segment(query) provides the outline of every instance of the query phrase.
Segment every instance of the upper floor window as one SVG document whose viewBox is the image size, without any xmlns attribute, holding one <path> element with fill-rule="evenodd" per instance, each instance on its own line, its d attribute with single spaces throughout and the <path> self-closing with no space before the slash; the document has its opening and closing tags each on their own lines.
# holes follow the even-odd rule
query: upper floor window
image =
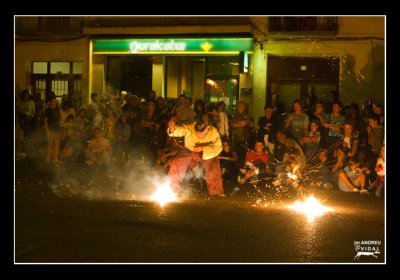
<svg viewBox="0 0 400 280">
<path fill-rule="evenodd" d="M 60 33 L 69 32 L 70 26 L 70 17 L 39 17 L 39 32 L 49 32 Z"/>
<path fill-rule="evenodd" d="M 311 32 L 319 31 L 323 31 L 327 32 L 332 31 L 338 32 L 338 21 L 337 17 L 311 17 L 313 16 L 304 17 L 298 16 L 300 17 L 269 17 L 269 32 L 302 32 L 313 31 Z"/>
</svg>

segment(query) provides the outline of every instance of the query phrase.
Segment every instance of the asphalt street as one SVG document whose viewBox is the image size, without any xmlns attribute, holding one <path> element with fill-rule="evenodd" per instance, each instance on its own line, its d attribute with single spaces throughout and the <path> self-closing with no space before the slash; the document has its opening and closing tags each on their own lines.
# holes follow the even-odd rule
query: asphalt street
<svg viewBox="0 0 400 280">
<path fill-rule="evenodd" d="M 85 168 L 73 171 L 65 166 L 48 166 L 29 159 L 16 161 L 15 196 L 15 263 L 220 263 L 385 263 L 385 200 L 373 196 L 307 187 L 301 192 L 273 189 L 264 182 L 256 185 L 238 185 L 240 190 L 232 194 L 233 186 L 226 186 L 226 197 L 211 197 L 205 192 L 205 187 L 198 183 L 186 188 L 186 192 L 178 202 L 173 202 L 162 207 L 148 199 L 158 182 L 155 175 L 144 181 L 144 175 L 133 174 L 95 173 Z M 312 194 L 327 206 L 333 210 L 309 223 L 306 216 L 286 207 Z M 370 252 L 377 249 L 380 253 L 356 255 L 361 249 Z"/>
</svg>

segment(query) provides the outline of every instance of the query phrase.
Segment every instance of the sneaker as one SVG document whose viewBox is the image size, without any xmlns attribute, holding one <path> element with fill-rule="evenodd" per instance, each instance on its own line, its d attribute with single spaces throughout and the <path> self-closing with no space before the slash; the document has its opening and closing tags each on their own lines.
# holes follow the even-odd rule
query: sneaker
<svg viewBox="0 0 400 280">
<path fill-rule="evenodd" d="M 354 187 L 352 191 L 353 192 L 359 192 L 359 189 Z"/>
<path fill-rule="evenodd" d="M 323 183 L 323 188 L 327 189 L 328 190 L 333 189 L 333 187 L 334 187 L 332 183 L 325 183 L 324 185 Z"/>
<path fill-rule="evenodd" d="M 219 193 L 221 194 L 217 194 L 217 196 L 221 197 L 225 197 L 227 196 L 223 193 Z"/>
<path fill-rule="evenodd" d="M 54 159 L 52 163 L 58 165 L 56 164 L 61 164 L 62 162 L 60 160 L 56 159 L 55 160 Z"/>
<path fill-rule="evenodd" d="M 258 179 L 253 177 L 252 176 L 249 180 L 249 183 L 254 184 L 256 184 L 258 181 Z"/>
<path fill-rule="evenodd" d="M 238 176 L 238 183 L 243 184 L 247 181 L 246 180 L 244 177 Z"/>
<path fill-rule="evenodd" d="M 360 191 L 360 194 L 369 194 L 368 190 L 364 189 Z"/>
</svg>

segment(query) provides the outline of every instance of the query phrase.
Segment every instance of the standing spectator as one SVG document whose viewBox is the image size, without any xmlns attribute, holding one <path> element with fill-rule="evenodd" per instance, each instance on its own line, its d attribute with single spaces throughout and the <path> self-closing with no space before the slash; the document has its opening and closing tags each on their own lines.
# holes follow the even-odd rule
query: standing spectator
<svg viewBox="0 0 400 280">
<path fill-rule="evenodd" d="M 178 105 L 176 106 L 175 113 L 179 122 L 182 123 L 187 123 L 194 119 L 194 118 L 196 114 L 190 107 L 187 103 L 187 99 L 185 95 L 183 94 L 181 94 L 178 99 Z"/>
<path fill-rule="evenodd" d="M 329 99 L 328 103 L 327 103 L 325 108 L 327 113 L 332 113 L 333 111 L 333 104 L 336 103 L 340 102 L 339 97 L 339 93 L 337 91 L 333 90 L 332 89 L 329 93 Z"/>
<path fill-rule="evenodd" d="M 237 152 L 238 156 L 238 161 L 243 163 L 247 150 L 250 133 L 249 129 L 250 117 L 248 113 L 248 105 L 243 101 L 239 101 L 236 106 L 237 109 L 235 114 L 232 117 L 231 123 L 232 131 L 232 142 L 233 150 Z"/>
<path fill-rule="evenodd" d="M 343 145 L 347 147 L 350 151 L 347 155 L 350 159 L 358 154 L 358 150 L 359 142 L 358 133 L 353 131 L 353 128 L 351 123 L 345 123 L 344 126 L 343 141 Z"/>
<path fill-rule="evenodd" d="M 104 119 L 104 136 L 109 140 L 112 145 L 115 143 L 116 135 L 116 128 L 118 119 L 117 118 L 113 111 L 109 108 L 110 109 L 106 109 L 106 116 Z"/>
<path fill-rule="evenodd" d="M 157 95 L 155 90 L 151 90 L 149 93 L 146 101 L 148 102 L 152 102 L 156 104 L 156 99 Z"/>
<path fill-rule="evenodd" d="M 345 121 L 345 117 L 341 114 L 342 107 L 342 103 L 339 101 L 333 103 L 332 108 L 332 113 L 328 114 L 327 116 L 327 120 L 324 124 L 324 127 L 328 129 L 328 150 L 329 150 L 333 151 L 334 147 L 335 147 L 340 144 L 343 135 L 342 133 L 342 129 Z M 332 158 L 332 152 L 328 158 Z"/>
<path fill-rule="evenodd" d="M 206 113 L 205 108 L 205 104 L 202 100 L 198 99 L 194 102 L 194 112 L 196 113 L 195 118 L 197 120 L 202 120 Z"/>
<path fill-rule="evenodd" d="M 378 104 L 373 107 L 373 113 L 377 115 L 379 118 L 379 124 L 383 126 L 381 127 L 384 127 L 384 108 L 382 104 Z"/>
<path fill-rule="evenodd" d="M 46 109 L 44 113 L 44 125 L 46 133 L 47 142 L 46 163 L 50 163 L 51 159 L 53 164 L 60 164 L 59 158 L 60 142 L 60 128 L 61 130 L 60 121 L 60 110 L 55 96 L 51 96 L 49 101 L 49 105 Z"/>
<path fill-rule="evenodd" d="M 369 126 L 367 127 L 368 135 L 368 145 L 369 143 L 371 149 L 375 156 L 378 156 L 379 152 L 380 152 L 383 141 L 384 133 L 382 125 L 379 124 L 379 116 L 378 116 L 374 114 L 369 117 Z"/>
<path fill-rule="evenodd" d="M 20 100 L 17 103 L 18 112 L 18 116 L 21 128 L 23 132 L 23 139 L 21 147 L 22 152 L 26 152 L 29 140 L 30 140 L 32 134 L 33 118 L 35 115 L 35 103 L 31 99 L 29 95 L 29 91 L 27 90 L 23 90 L 20 96 Z"/>
<path fill-rule="evenodd" d="M 302 106 L 299 100 L 294 100 L 292 108 L 293 108 L 293 112 L 289 114 L 285 126 L 290 134 L 291 137 L 295 138 L 295 140 L 299 143 L 306 133 L 308 129 L 309 123 L 309 119 L 308 115 L 303 112 L 302 111 Z"/>
<path fill-rule="evenodd" d="M 352 125 L 353 135 L 357 138 L 359 139 L 359 146 L 364 148 L 366 145 L 367 139 L 367 135 L 366 126 L 360 114 L 358 104 L 356 103 L 351 103 L 347 111 L 346 120 L 346 121 Z"/>
<path fill-rule="evenodd" d="M 202 118 L 207 121 L 208 124 L 213 126 L 218 129 L 219 119 L 219 115 L 218 108 L 212 103 L 208 103 L 206 107 L 206 115 Z"/>
<path fill-rule="evenodd" d="M 317 120 L 312 120 L 310 126 L 310 130 L 307 134 L 306 137 L 303 137 L 301 142 L 302 142 L 304 152 L 307 159 L 307 161 L 311 161 L 315 156 L 318 152 L 320 147 L 319 145 L 321 137 L 321 135 L 318 129 L 319 129 L 319 125 Z"/>
<path fill-rule="evenodd" d="M 117 124 L 116 131 L 116 141 L 117 159 L 122 161 L 127 160 L 129 160 L 131 155 L 130 151 L 131 149 L 130 141 L 131 133 L 131 128 L 127 121 L 127 116 L 123 114 L 120 120 L 121 121 Z"/>
<path fill-rule="evenodd" d="M 281 103 L 277 94 L 272 94 L 272 104 L 274 111 L 276 111 L 279 115 L 280 116 L 284 115 L 285 113 L 284 107 L 282 103 Z"/>
<path fill-rule="evenodd" d="M 169 119 L 167 114 L 168 112 L 167 106 L 165 105 L 165 101 L 163 97 L 160 96 L 156 98 L 156 114 L 158 119 L 161 120 L 164 125 L 166 125 Z"/>
<path fill-rule="evenodd" d="M 99 102 L 97 93 L 92 93 L 91 96 L 92 103 L 88 105 L 87 110 L 87 116 L 89 121 L 89 125 L 92 130 L 95 128 L 103 128 L 103 117 L 104 109 L 105 109 L 104 105 Z"/>
<path fill-rule="evenodd" d="M 271 154 L 273 154 L 274 144 L 276 141 L 276 134 L 278 130 L 282 129 L 282 125 L 281 118 L 274 109 L 272 105 L 265 105 L 264 108 L 264 116 L 259 118 L 258 125 L 259 129 L 257 134 L 258 138 L 264 139 L 265 145 Z"/>
<path fill-rule="evenodd" d="M 137 155 L 143 159 L 147 159 L 151 166 L 156 162 L 156 151 L 152 151 L 152 141 L 154 137 L 156 130 L 155 126 L 155 122 L 157 118 L 155 111 L 156 111 L 156 104 L 150 101 L 147 105 L 141 120 L 138 126 L 138 134 L 135 140 L 138 144 L 137 149 Z M 134 159 L 137 159 L 136 155 Z"/>
<path fill-rule="evenodd" d="M 319 131 L 321 135 L 320 143 L 320 147 L 324 149 L 328 148 L 327 147 L 328 130 L 324 127 L 324 123 L 326 122 L 327 116 L 324 110 L 324 105 L 321 101 L 317 101 L 315 105 L 315 109 L 313 114 L 311 115 L 310 120 L 317 120 L 319 125 Z"/>
<path fill-rule="evenodd" d="M 227 186 L 227 185 L 231 186 L 232 184 L 236 179 L 237 173 L 238 173 L 237 160 L 237 153 L 232 150 L 228 139 L 224 139 L 223 141 L 222 139 L 222 145 L 223 149 L 220 153 L 218 157 L 220 161 L 221 175 L 224 183 L 228 183 L 223 185 Z"/>
<path fill-rule="evenodd" d="M 218 131 L 220 134 L 222 139 L 229 139 L 229 117 L 226 111 L 226 104 L 224 101 L 220 101 L 217 105 L 218 111 Z"/>
<path fill-rule="evenodd" d="M 310 83 L 307 87 L 307 95 L 304 101 L 304 112 L 310 117 L 313 113 L 315 109 L 315 105 L 317 101 L 317 98 L 315 94 L 315 90 L 313 86 Z"/>
</svg>

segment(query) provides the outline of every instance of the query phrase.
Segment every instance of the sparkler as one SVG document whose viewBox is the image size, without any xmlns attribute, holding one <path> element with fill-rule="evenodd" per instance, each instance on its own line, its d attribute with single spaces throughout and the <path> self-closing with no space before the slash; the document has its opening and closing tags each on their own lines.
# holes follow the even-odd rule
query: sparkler
<svg viewBox="0 0 400 280">
<path fill-rule="evenodd" d="M 300 201 L 296 201 L 293 205 L 287 206 L 289 208 L 298 212 L 304 213 L 307 217 L 309 223 L 313 222 L 316 217 L 320 217 L 321 216 L 327 212 L 333 211 L 333 209 L 329 207 L 327 207 L 321 204 L 318 199 L 317 199 L 312 195 L 310 195 L 306 200 L 302 202 Z"/>
<path fill-rule="evenodd" d="M 153 201 L 157 202 L 162 207 L 168 203 L 171 202 L 178 201 L 176 194 L 171 187 L 169 182 L 164 182 L 164 183 L 158 186 L 156 192 L 149 198 Z"/>
</svg>

